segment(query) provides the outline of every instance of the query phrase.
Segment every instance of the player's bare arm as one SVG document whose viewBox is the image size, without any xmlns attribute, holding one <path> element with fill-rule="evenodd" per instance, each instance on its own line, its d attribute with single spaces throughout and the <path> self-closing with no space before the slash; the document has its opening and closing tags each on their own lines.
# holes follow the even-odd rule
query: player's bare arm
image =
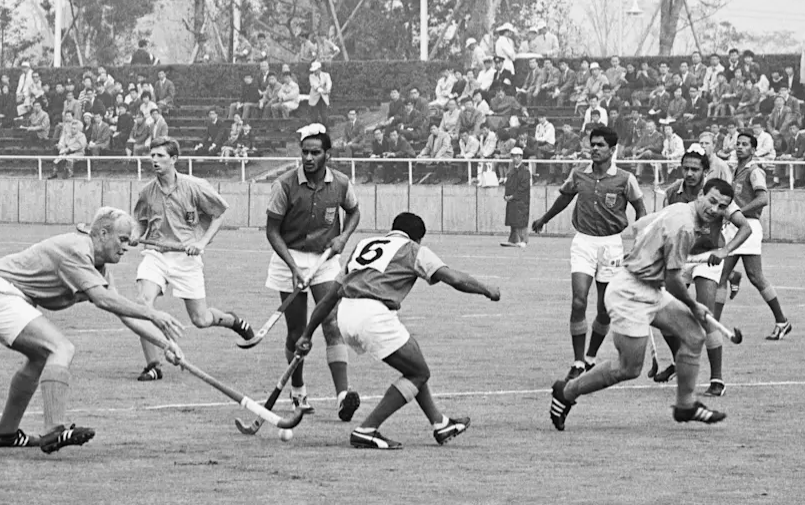
<svg viewBox="0 0 805 505">
<path fill-rule="evenodd" d="M 296 286 L 303 278 L 287 246 L 280 233 L 281 221 L 267 216 L 266 229 L 266 238 L 276 253 L 288 266 L 292 273 L 294 286 Z"/>
<path fill-rule="evenodd" d="M 644 202 L 642 198 L 639 198 L 629 202 L 634 209 L 636 214 L 635 220 L 638 220 L 643 217 L 647 215 L 647 213 Z"/>
<path fill-rule="evenodd" d="M 757 189 L 755 198 L 742 208 L 741 207 L 741 211 L 745 214 L 750 214 L 759 210 L 765 207 L 769 204 L 769 197 L 768 192 L 762 189 Z"/>
<path fill-rule="evenodd" d="M 575 194 L 572 195 L 560 193 L 560 195 L 555 201 L 549 210 L 544 215 L 533 222 L 532 226 L 532 230 L 537 233 L 540 233 L 543 227 L 552 219 L 566 208 L 567 208 L 574 198 Z"/>
<path fill-rule="evenodd" d="M 358 206 L 348 210 L 345 208 L 345 219 L 342 233 L 330 241 L 327 247 L 332 249 L 333 254 L 339 254 L 343 251 L 351 236 L 355 232 L 360 221 L 360 211 Z"/>
<path fill-rule="evenodd" d="M 221 215 L 212 219 L 208 228 L 203 237 L 197 242 L 188 244 L 185 249 L 187 255 L 193 256 L 201 254 L 203 251 L 209 244 L 218 232 L 223 224 L 225 211 Z"/>
<path fill-rule="evenodd" d="M 341 298 L 340 291 L 342 286 L 337 280 L 332 282 L 332 286 L 325 296 L 315 307 L 310 317 L 310 319 L 302 335 L 296 343 L 296 351 L 306 356 L 312 347 L 311 339 L 312 335 L 315 331 L 333 311 Z"/>
<path fill-rule="evenodd" d="M 493 301 L 500 301 L 500 291 L 498 287 L 489 286 L 468 274 L 445 266 L 436 271 L 431 278 L 435 281 L 442 282 L 461 292 L 482 295 Z"/>
<path fill-rule="evenodd" d="M 706 317 L 710 312 L 707 307 L 697 301 L 690 295 L 682 269 L 670 269 L 666 271 L 665 279 L 666 289 L 669 293 L 687 306 L 691 311 L 698 321 L 704 324 Z"/>
<path fill-rule="evenodd" d="M 727 256 L 742 245 L 750 236 L 752 232 L 751 227 L 744 214 L 740 210 L 730 214 L 729 221 L 738 228 L 738 231 L 734 237 L 722 248 L 712 253 L 712 256 L 715 256 L 719 258 L 719 262 L 708 261 L 709 265 L 717 264 L 724 260 Z"/>
</svg>

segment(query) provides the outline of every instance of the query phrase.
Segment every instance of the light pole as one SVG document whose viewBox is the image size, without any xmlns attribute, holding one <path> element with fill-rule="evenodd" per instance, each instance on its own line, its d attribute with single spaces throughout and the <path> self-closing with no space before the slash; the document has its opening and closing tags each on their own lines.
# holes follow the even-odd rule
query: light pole
<svg viewBox="0 0 805 505">
<path fill-rule="evenodd" d="M 54 3 L 55 12 L 54 31 L 54 59 L 53 61 L 54 67 L 61 67 L 62 63 L 62 38 L 63 16 L 63 8 L 61 0 L 55 0 Z"/>
<path fill-rule="evenodd" d="M 420 0 L 420 61 L 428 61 L 428 11 L 427 0 Z"/>
<path fill-rule="evenodd" d="M 624 41 L 625 35 L 624 24 L 624 12 L 622 0 L 618 0 L 619 24 L 619 45 L 618 50 L 619 56 L 624 55 Z M 625 13 L 628 17 L 637 17 L 643 15 L 643 10 L 639 7 L 638 0 L 633 0 L 630 8 Z"/>
</svg>

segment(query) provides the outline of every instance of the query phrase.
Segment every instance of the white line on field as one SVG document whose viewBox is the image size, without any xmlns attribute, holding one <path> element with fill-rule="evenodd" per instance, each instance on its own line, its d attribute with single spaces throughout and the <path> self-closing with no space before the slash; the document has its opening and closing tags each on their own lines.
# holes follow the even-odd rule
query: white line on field
<svg viewBox="0 0 805 505">
<path fill-rule="evenodd" d="M 211 408 L 230 406 L 234 406 L 234 402 L 207 402 L 203 403 L 180 403 L 144 406 L 134 406 L 119 408 L 71 409 L 70 413 L 103 413 L 164 410 L 176 409 Z M 536 389 L 484 391 L 475 391 L 434 393 L 433 396 L 441 398 L 478 397 L 491 396 L 508 396 L 538 394 L 550 394 L 550 388 Z M 768 381 L 766 382 L 729 383 L 730 387 L 740 388 L 787 387 L 805 386 L 805 381 Z M 637 384 L 631 385 L 616 386 L 608 389 L 617 390 L 642 390 L 675 388 L 676 384 Z M 336 397 L 319 397 L 310 399 L 314 402 L 334 402 Z M 383 395 L 367 395 L 360 398 L 364 400 L 380 400 Z M 25 415 L 41 415 L 42 411 L 29 411 Z M 277 403 L 289 403 L 290 399 L 280 399 Z M 709 383 L 698 385 L 705 388 Z M 263 403 L 266 399 L 262 399 L 258 402 Z"/>
</svg>

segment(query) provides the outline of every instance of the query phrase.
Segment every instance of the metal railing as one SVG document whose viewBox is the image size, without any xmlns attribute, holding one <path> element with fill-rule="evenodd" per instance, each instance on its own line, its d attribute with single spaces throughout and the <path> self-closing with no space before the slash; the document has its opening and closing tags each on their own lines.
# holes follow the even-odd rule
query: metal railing
<svg viewBox="0 0 805 505">
<path fill-rule="evenodd" d="M 500 164 L 509 164 L 512 160 L 508 158 L 495 159 L 483 158 L 466 159 L 462 158 L 344 158 L 331 158 L 330 162 L 339 164 L 348 163 L 350 167 L 349 174 L 352 181 L 356 183 L 359 167 L 383 164 L 407 165 L 408 185 L 414 185 L 414 169 L 419 164 L 441 164 L 455 167 L 466 166 L 467 184 L 473 185 L 473 171 Z M 188 174 L 193 175 L 195 163 L 214 162 L 235 163 L 239 165 L 241 183 L 247 181 L 246 165 L 250 163 L 269 162 L 286 164 L 288 168 L 301 166 L 301 157 L 234 157 L 222 158 L 218 156 L 182 156 L 180 169 L 186 164 Z M 135 163 L 137 180 L 143 180 L 143 166 L 150 162 L 150 157 L 102 156 L 69 157 L 75 163 L 86 163 L 86 180 L 92 180 L 92 165 L 108 161 Z M 36 162 L 37 175 L 41 181 L 45 175 L 45 163 L 69 158 L 56 155 L 14 156 L 2 155 L 0 162 L 7 161 L 19 162 L 28 160 Z M 618 165 L 649 165 L 653 172 L 655 185 L 659 185 L 661 179 L 660 172 L 663 166 L 680 166 L 680 160 L 630 160 L 618 159 L 614 161 Z M 773 160 L 756 162 L 764 167 L 775 166 L 788 167 L 788 189 L 794 189 L 796 168 L 805 168 L 805 161 L 793 160 Z M 583 165 L 590 162 L 586 159 L 552 159 L 538 160 L 528 159 L 524 161 L 530 168 L 534 175 L 541 166 L 562 165 Z"/>
</svg>

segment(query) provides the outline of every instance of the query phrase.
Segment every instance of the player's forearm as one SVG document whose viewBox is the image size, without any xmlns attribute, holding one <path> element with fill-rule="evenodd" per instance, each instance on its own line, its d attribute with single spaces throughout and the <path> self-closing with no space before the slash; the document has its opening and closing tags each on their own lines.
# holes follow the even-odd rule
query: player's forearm
<svg viewBox="0 0 805 505">
<path fill-rule="evenodd" d="M 666 290 L 673 296 L 692 309 L 696 306 L 696 301 L 691 297 L 684 280 L 682 277 L 682 270 L 669 270 L 666 274 Z"/>
<path fill-rule="evenodd" d="M 549 222 L 553 218 L 560 213 L 572 202 L 574 195 L 569 195 L 561 194 L 555 201 L 549 210 L 543 215 L 542 220 L 545 223 Z"/>
<path fill-rule="evenodd" d="M 638 220 L 643 217 L 647 215 L 647 213 L 644 202 L 642 198 L 630 202 L 632 206 L 635 210 L 636 215 L 635 220 Z"/>
<path fill-rule="evenodd" d="M 128 317 L 143 320 L 152 320 L 154 316 L 154 310 L 144 305 L 136 303 L 114 292 L 102 287 L 98 288 L 94 288 L 86 293 L 91 302 L 100 309 L 114 314 L 121 317 Z"/>
<path fill-rule="evenodd" d="M 738 231 L 734 237 L 729 242 L 725 244 L 724 249 L 729 253 L 731 253 L 743 244 L 750 236 L 752 232 L 750 224 L 745 217 L 742 212 L 739 211 L 732 214 L 729 219 L 731 223 L 737 227 Z"/>
<path fill-rule="evenodd" d="M 762 209 L 769 204 L 768 192 L 764 191 L 760 191 L 755 198 L 742 208 L 741 207 L 741 212 L 745 215 Z"/>
<path fill-rule="evenodd" d="M 291 269 L 296 267 L 295 263 L 285 242 L 282 238 L 279 231 L 279 223 L 269 218 L 267 219 L 266 236 L 268 241 L 275 252 Z"/>
<path fill-rule="evenodd" d="M 434 279 L 447 284 L 458 291 L 471 294 L 479 294 L 487 297 L 491 297 L 492 292 L 489 287 L 469 274 L 446 267 L 441 267 L 433 276 Z"/>
<path fill-rule="evenodd" d="M 219 231 L 224 221 L 224 213 L 212 220 L 207 230 L 201 240 L 202 245 L 204 246 L 208 245 Z"/>
<path fill-rule="evenodd" d="M 360 211 L 359 207 L 355 207 L 351 212 L 345 212 L 345 221 L 341 235 L 348 240 L 356 230 L 360 221 Z"/>
<path fill-rule="evenodd" d="M 310 338 L 316 330 L 332 312 L 340 299 L 339 291 L 342 285 L 334 281 L 330 289 L 323 299 L 316 305 L 312 313 L 303 335 Z"/>
</svg>

